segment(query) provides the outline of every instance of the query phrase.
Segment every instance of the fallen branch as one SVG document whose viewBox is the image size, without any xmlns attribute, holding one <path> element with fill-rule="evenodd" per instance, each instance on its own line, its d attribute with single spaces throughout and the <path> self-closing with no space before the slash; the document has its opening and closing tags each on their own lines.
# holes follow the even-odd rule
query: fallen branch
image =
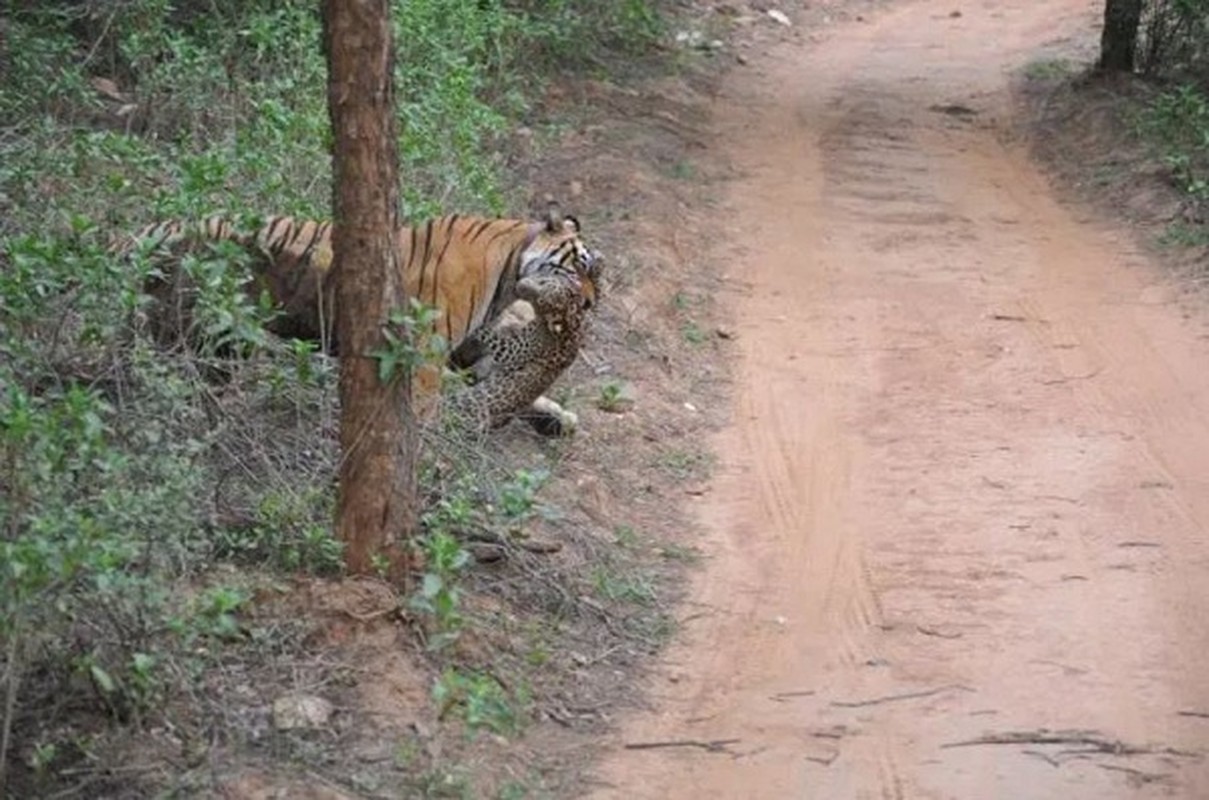
<svg viewBox="0 0 1209 800">
<path fill-rule="evenodd" d="M 1082 501 L 1076 498 L 1067 497 L 1059 495 L 1035 495 L 1033 499 L 1040 500 L 1049 500 L 1063 502 L 1076 505 L 1080 505 Z"/>
<path fill-rule="evenodd" d="M 789 699 L 810 696 L 816 694 L 816 690 L 800 690 L 796 691 L 779 692 L 770 696 L 770 699 L 779 702 L 784 702 Z"/>
<path fill-rule="evenodd" d="M 370 622 L 397 612 L 401 610 L 400 606 L 396 604 L 392 606 L 378 609 L 371 612 L 358 612 L 345 608 L 340 610 L 342 613 L 358 622 Z"/>
<path fill-rule="evenodd" d="M 962 637 L 963 633 L 945 633 L 935 629 L 917 624 L 916 629 L 921 634 L 946 639 L 957 639 Z"/>
<path fill-rule="evenodd" d="M 811 735 L 817 738 L 832 739 L 836 740 L 841 739 L 849 732 L 846 727 L 842 726 L 836 726 L 830 729 L 812 732 Z"/>
<path fill-rule="evenodd" d="M 727 752 L 729 746 L 741 742 L 737 737 L 732 739 L 706 740 L 677 740 L 629 743 L 624 744 L 625 749 L 636 750 L 687 747 L 691 747 L 703 749 L 709 752 Z"/>
<path fill-rule="evenodd" d="M 1038 381 L 1042 385 L 1049 386 L 1058 385 L 1074 381 L 1088 380 L 1097 376 L 1102 372 L 1102 368 L 1098 368 L 1084 374 L 1067 376 L 1062 378 Z"/>
<path fill-rule="evenodd" d="M 971 739 L 941 744 L 942 749 L 972 746 L 993 745 L 1019 745 L 1023 744 L 1044 745 L 1081 745 L 1091 747 L 1097 751 L 1120 755 L 1133 754 L 1131 747 L 1118 740 L 1110 740 L 1089 731 L 1050 732 L 1042 729 L 1035 731 L 1023 731 L 989 734 Z"/>
<path fill-rule="evenodd" d="M 545 540 L 524 538 L 506 535 L 488 528 L 466 531 L 465 536 L 469 541 L 478 542 L 501 547 L 506 549 L 512 547 L 538 554 L 548 554 L 558 552 L 564 547 L 561 542 Z"/>
<path fill-rule="evenodd" d="M 942 749 L 973 746 L 996 745 L 1076 745 L 1088 748 L 1087 752 L 1102 753 L 1119 756 L 1151 754 L 1162 754 L 1189 757 L 1197 757 L 1198 753 L 1180 750 L 1170 747 L 1156 748 L 1131 745 L 1120 740 L 1109 739 L 1091 731 L 1059 731 L 1051 732 L 1044 729 L 1034 731 L 1022 731 L 991 734 L 966 740 L 941 744 Z"/>
<path fill-rule="evenodd" d="M 886 696 L 858 701 L 832 701 L 831 706 L 846 708 L 857 708 L 904 700 L 921 698 L 931 696 L 952 690 L 974 691 L 972 688 L 960 685 L 949 685 L 921 691 Z"/>
<path fill-rule="evenodd" d="M 821 764 L 825 766 L 830 766 L 839 756 L 839 750 L 835 750 L 825 756 L 806 756 L 805 760 Z"/>
</svg>

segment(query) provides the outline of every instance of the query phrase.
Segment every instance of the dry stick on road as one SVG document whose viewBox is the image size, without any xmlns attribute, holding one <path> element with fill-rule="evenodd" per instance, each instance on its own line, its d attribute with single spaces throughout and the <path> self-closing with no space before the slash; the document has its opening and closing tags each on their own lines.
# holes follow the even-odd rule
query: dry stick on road
<svg viewBox="0 0 1209 800">
<path fill-rule="evenodd" d="M 1086 373 L 1077 375 L 1065 376 L 1061 378 L 1045 380 L 1039 382 L 1041 385 L 1050 386 L 1063 384 L 1074 381 L 1088 380 L 1097 376 L 1103 371 L 1101 367 Z"/>
<path fill-rule="evenodd" d="M 856 708 L 870 706 L 890 702 L 927 697 L 953 690 L 972 692 L 976 690 L 962 685 L 949 685 L 927 690 L 886 696 L 859 701 L 832 701 L 831 705 L 835 707 L 848 708 Z"/>
<path fill-rule="evenodd" d="M 830 766 L 840 755 L 840 750 L 836 750 L 825 756 L 806 756 L 805 760 L 821 764 L 825 766 Z"/>
<path fill-rule="evenodd" d="M 730 739 L 708 740 L 677 740 L 646 742 L 625 743 L 624 748 L 630 750 L 639 750 L 686 747 L 700 748 L 710 752 L 729 752 L 729 746 L 741 742 L 737 737 Z"/>
<path fill-rule="evenodd" d="M 1157 748 L 1131 745 L 1119 740 L 1109 739 L 1092 731 L 1050 731 L 1040 729 L 1035 731 L 1019 731 L 989 734 L 971 739 L 942 744 L 941 749 L 988 745 L 1019 745 L 1024 744 L 1047 745 L 1080 745 L 1090 748 L 1089 752 L 1098 752 L 1113 755 L 1134 755 L 1157 754 L 1191 757 L 1199 757 L 1200 753 L 1168 747 Z"/>
</svg>

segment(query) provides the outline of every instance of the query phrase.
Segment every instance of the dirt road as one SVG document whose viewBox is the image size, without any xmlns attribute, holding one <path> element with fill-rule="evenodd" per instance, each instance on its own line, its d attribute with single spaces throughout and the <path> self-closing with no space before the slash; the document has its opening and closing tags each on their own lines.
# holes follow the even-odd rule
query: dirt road
<svg viewBox="0 0 1209 800">
<path fill-rule="evenodd" d="M 735 74 L 718 105 L 720 144 L 742 169 L 730 192 L 730 277 L 744 283 L 732 298 L 741 357 L 733 425 L 718 439 L 719 471 L 700 509 L 710 557 L 693 595 L 706 613 L 691 621 L 650 688 L 651 711 L 626 721 L 597 777 L 599 798 L 961 798 L 1209 798 L 1209 410 L 1209 361 L 1205 317 L 1178 304 L 1160 271 L 1135 253 L 1125 236 L 1060 203 L 1027 155 L 1001 141 L 1008 75 L 1067 34 L 1090 37 L 1102 5 L 1081 0 L 925 1 L 902 4 L 831 32 L 822 43 L 782 48 L 762 70 Z"/>
</svg>

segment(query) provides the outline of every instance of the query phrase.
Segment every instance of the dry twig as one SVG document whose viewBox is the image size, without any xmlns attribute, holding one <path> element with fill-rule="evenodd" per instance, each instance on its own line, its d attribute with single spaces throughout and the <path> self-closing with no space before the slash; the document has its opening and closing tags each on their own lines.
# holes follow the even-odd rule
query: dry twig
<svg viewBox="0 0 1209 800">
<path fill-rule="evenodd" d="M 1093 731 L 1076 730 L 1060 731 L 1049 731 L 1044 728 L 1034 731 L 1017 731 L 989 734 L 971 739 L 942 744 L 942 749 L 972 746 L 993 745 L 1076 745 L 1088 748 L 1085 752 L 1100 753 L 1120 756 L 1150 754 L 1161 754 L 1188 757 L 1197 757 L 1198 753 L 1167 747 L 1157 748 L 1131 745 L 1120 740 L 1109 739 Z"/>
<path fill-rule="evenodd" d="M 933 689 L 879 697 L 860 701 L 832 701 L 831 706 L 846 708 L 857 708 L 904 700 L 921 698 L 931 696 L 952 690 L 974 691 L 972 688 L 960 685 L 948 685 Z"/>
<path fill-rule="evenodd" d="M 728 752 L 729 746 L 741 742 L 737 737 L 730 739 L 706 740 L 676 740 L 628 743 L 624 745 L 625 749 L 634 750 L 688 747 L 704 749 L 709 752 Z"/>
</svg>

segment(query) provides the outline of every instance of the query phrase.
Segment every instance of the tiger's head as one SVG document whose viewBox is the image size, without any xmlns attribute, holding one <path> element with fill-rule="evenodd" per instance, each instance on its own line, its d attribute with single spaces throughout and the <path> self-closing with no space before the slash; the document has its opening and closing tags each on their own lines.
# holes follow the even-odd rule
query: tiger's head
<svg viewBox="0 0 1209 800">
<path fill-rule="evenodd" d="M 582 240 L 580 223 L 575 217 L 561 214 L 557 206 L 552 203 L 543 221 L 536 224 L 531 232 L 531 239 L 522 253 L 519 274 L 520 279 L 548 274 L 574 275 L 581 286 L 582 303 L 585 310 L 592 308 L 598 300 L 602 258 L 599 252 L 588 247 Z"/>
</svg>

